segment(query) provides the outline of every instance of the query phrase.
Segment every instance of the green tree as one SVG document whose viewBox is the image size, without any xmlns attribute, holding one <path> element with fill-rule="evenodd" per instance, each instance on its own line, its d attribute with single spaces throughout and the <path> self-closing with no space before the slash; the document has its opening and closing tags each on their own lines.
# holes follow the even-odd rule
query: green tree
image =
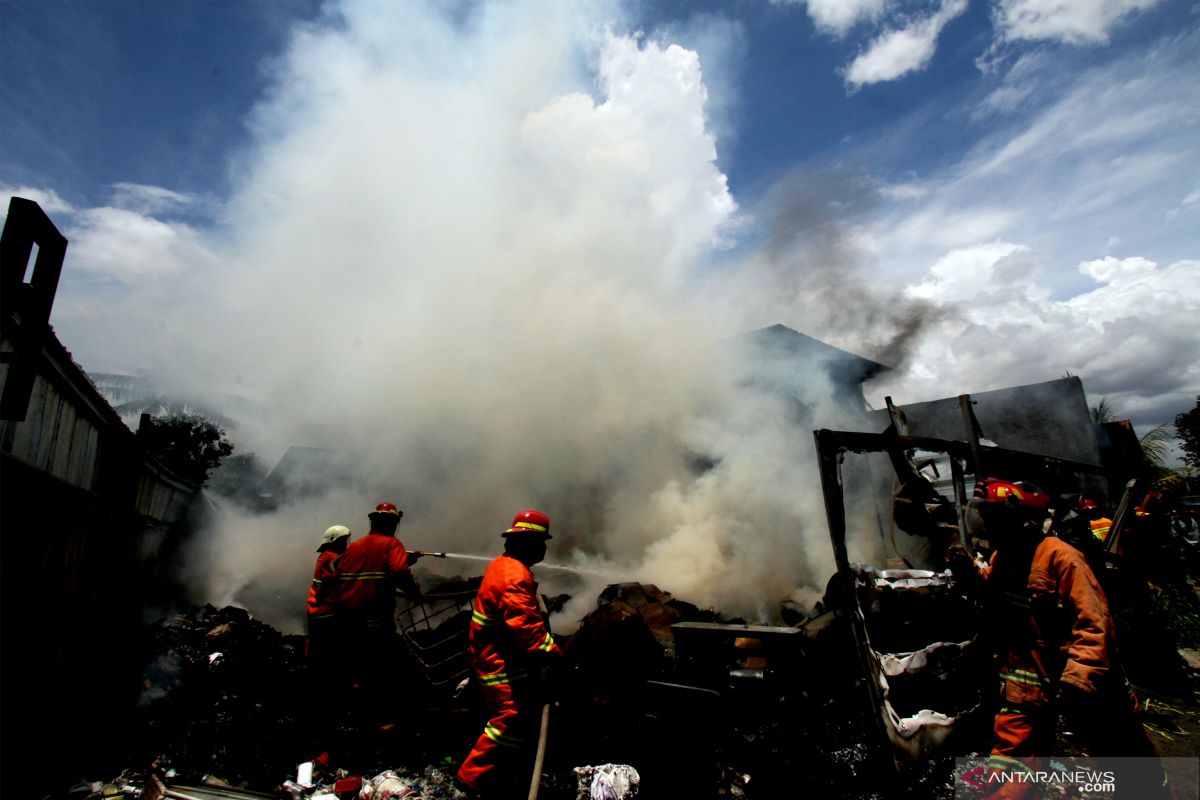
<svg viewBox="0 0 1200 800">
<path fill-rule="evenodd" d="M 1097 425 L 1117 421 L 1115 412 L 1111 404 L 1106 397 L 1102 397 L 1095 406 L 1091 406 L 1089 410 L 1092 423 Z"/>
<path fill-rule="evenodd" d="M 1184 452 L 1183 460 L 1191 467 L 1200 467 L 1200 396 L 1197 396 L 1196 406 L 1189 411 L 1177 415 L 1175 419 L 1175 427 L 1176 433 L 1181 442 L 1181 447 Z"/>
<path fill-rule="evenodd" d="M 225 437 L 225 431 L 208 419 L 198 414 L 185 412 L 157 418 L 143 413 L 138 430 L 138 437 L 146 451 L 156 457 L 167 467 L 182 477 L 198 485 L 204 484 L 210 471 L 233 452 L 233 446 Z"/>
<path fill-rule="evenodd" d="M 1149 431 L 1139 439 L 1143 456 L 1151 465 L 1158 467 L 1165 467 L 1165 461 L 1170 452 L 1170 444 L 1174 437 L 1166 422 L 1162 423 Z"/>
</svg>

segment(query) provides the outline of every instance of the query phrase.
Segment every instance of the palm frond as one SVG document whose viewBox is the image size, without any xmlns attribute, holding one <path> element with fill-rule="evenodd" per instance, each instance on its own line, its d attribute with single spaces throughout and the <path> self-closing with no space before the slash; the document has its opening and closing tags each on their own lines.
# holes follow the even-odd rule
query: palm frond
<svg viewBox="0 0 1200 800">
<path fill-rule="evenodd" d="M 1145 460 L 1155 466 L 1163 467 L 1170 452 L 1170 446 L 1174 438 L 1174 434 L 1167 424 L 1163 423 L 1150 430 L 1138 440 Z"/>
<path fill-rule="evenodd" d="M 1114 409 L 1107 397 L 1102 397 L 1097 404 L 1093 406 L 1089 409 L 1092 423 L 1097 425 L 1106 423 L 1116 421 L 1117 417 Z"/>
</svg>

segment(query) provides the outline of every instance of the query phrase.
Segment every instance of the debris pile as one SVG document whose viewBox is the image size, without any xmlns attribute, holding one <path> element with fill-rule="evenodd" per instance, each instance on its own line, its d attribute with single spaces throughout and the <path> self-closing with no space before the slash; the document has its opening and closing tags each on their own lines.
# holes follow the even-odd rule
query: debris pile
<svg viewBox="0 0 1200 800">
<path fill-rule="evenodd" d="M 757 626 L 691 605 L 652 585 L 631 583 L 608 586 L 572 636 L 563 638 L 565 674 L 559 676 L 539 797 L 545 800 L 678 796 L 772 798 L 804 791 L 824 798 L 952 797 L 952 757 L 938 753 L 897 774 L 870 688 L 873 680 L 886 688 L 887 708 L 901 720 L 918 719 L 931 708 L 960 719 L 980 700 L 973 690 L 989 671 L 971 659 L 972 608 L 947 574 L 856 568 L 853 586 L 876 663 L 874 675 L 864 670 L 849 613 L 839 605 L 845 587 L 833 580 L 822 602 L 793 626 Z M 239 609 L 206 606 L 149 628 L 143 692 L 137 710 L 139 736 L 128 763 L 145 765 L 105 784 L 78 785 L 64 798 L 142 798 L 174 796 L 303 800 L 388 800 L 405 797 L 462 799 L 451 777 L 479 731 L 483 714 L 471 693 L 431 691 L 431 676 L 418 669 L 404 686 L 412 699 L 400 724 L 383 731 L 347 707 L 317 721 L 312 703 L 339 700 L 314 685 L 304 663 L 304 638 L 283 635 Z M 422 647 L 434 647 L 466 630 L 462 609 L 449 606 L 406 634 Z M 471 582 L 433 589 L 432 608 L 473 589 Z M 443 669 L 459 670 L 466 661 L 461 648 Z M 967 742 L 954 753 L 980 752 Z"/>
<path fill-rule="evenodd" d="M 154 764 L 182 775 L 219 776 L 234 785 L 274 785 L 295 766 L 297 753 L 308 753 L 313 744 L 306 718 L 307 696 L 303 666 L 303 636 L 285 636 L 236 607 L 217 609 L 208 604 L 192 613 L 171 617 L 150 630 L 142 693 L 135 710 L 141 734 L 132 755 L 142 764 Z"/>
<path fill-rule="evenodd" d="M 400 800 L 405 797 L 411 800 L 465 800 L 466 795 L 454 785 L 451 777 L 441 770 L 431 766 L 425 769 L 423 773 L 417 774 L 403 768 L 386 770 L 367 781 L 362 782 L 360 790 L 354 797 L 358 800 Z M 333 794 L 332 787 L 322 787 L 326 794 Z"/>
</svg>

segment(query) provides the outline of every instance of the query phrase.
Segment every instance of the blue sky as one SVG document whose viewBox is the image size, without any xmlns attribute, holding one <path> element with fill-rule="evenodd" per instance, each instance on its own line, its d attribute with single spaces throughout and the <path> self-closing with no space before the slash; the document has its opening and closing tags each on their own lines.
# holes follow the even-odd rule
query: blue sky
<svg viewBox="0 0 1200 800">
<path fill-rule="evenodd" d="M 588 144 L 562 97 L 589 97 L 592 113 L 615 109 L 613 81 L 624 81 L 631 126 L 598 135 L 642 148 L 656 167 L 621 162 L 602 176 L 581 168 L 572 180 L 594 182 L 598 204 L 622 203 L 622 168 L 650 178 L 651 189 L 688 194 L 669 213 L 681 215 L 648 233 L 672 240 L 649 253 L 615 245 L 609 256 L 648 260 L 679 292 L 724 305 L 702 311 L 719 333 L 781 322 L 900 367 L 876 393 L 908 401 L 1079 374 L 1094 397 L 1105 395 L 1144 429 L 1189 407 L 1200 390 L 1200 340 L 1187 316 L 1197 310 L 1200 211 L 1200 10 L 1192 0 L 709 0 L 577 3 L 551 14 L 535 3 L 414 3 L 406 14 L 374 2 L 184 0 L 2 1 L 0 5 L 0 185 L 41 201 L 72 242 L 53 323 L 86 368 L 133 371 L 229 351 L 196 329 L 255 310 L 235 289 L 241 279 L 261 288 L 286 279 L 289 268 L 267 256 L 265 197 L 311 191 L 309 214 L 323 214 L 315 198 L 335 185 L 371 180 L 370 165 L 322 159 L 341 147 L 370 147 L 390 184 L 367 196 L 414 196 L 398 206 L 433 226 L 464 208 L 475 228 L 506 228 L 503 186 L 471 193 L 472 172 L 514 157 L 514 144 L 492 128 L 545 120 L 562 152 L 550 175 L 597 157 Z M 336 300 L 318 282 L 256 312 L 294 319 Z M 367 125 L 428 127 L 427 136 L 368 137 L 344 114 L 369 107 Z M 441 179 L 458 181 L 461 197 L 437 185 L 438 201 L 425 206 L 422 194 Z M 435 100 L 439 85 L 445 97 L 478 104 L 478 116 Z M 307 223 L 299 216 L 274 235 L 302 239 Z M 622 222 L 605 236 L 648 234 Z M 352 294 L 337 308 L 338 319 L 354 315 Z M 635 273 L 619 277 L 638 291 L 646 288 Z M 388 117 L 379 106 L 410 102 Z M 464 254 L 434 247 L 438 260 Z M 339 229 L 362 234 L 348 216 Z M 678 81 L 702 83 L 699 96 Z"/>
</svg>

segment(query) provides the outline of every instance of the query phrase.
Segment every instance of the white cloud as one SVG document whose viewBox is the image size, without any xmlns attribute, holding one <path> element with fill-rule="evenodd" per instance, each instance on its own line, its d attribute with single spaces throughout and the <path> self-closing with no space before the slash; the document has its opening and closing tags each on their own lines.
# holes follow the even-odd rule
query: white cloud
<svg viewBox="0 0 1200 800">
<path fill-rule="evenodd" d="M 112 186 L 113 194 L 111 202 L 114 207 L 144 214 L 159 214 L 184 209 L 194 204 L 195 200 L 191 196 L 163 188 L 130 183 L 117 183 Z"/>
<path fill-rule="evenodd" d="M 59 196 L 54 190 L 27 186 L 13 186 L 0 183 L 0 197 L 20 197 L 35 202 L 49 215 L 63 215 L 72 213 L 73 207 Z M 7 204 L 3 209 L 3 213 L 7 216 Z"/>
<path fill-rule="evenodd" d="M 1042 52 L 1034 51 L 1022 54 L 1004 74 L 1000 86 L 993 90 L 972 112 L 972 120 L 977 123 L 994 115 L 1011 114 L 1021 109 L 1042 87 L 1043 79 L 1049 60 L 1048 56 Z"/>
<path fill-rule="evenodd" d="M 612 37 L 603 48 L 598 67 L 603 103 L 595 106 L 589 96 L 578 94 L 564 96 L 528 115 L 520 129 L 531 156 L 557 177 L 556 186 L 573 196 L 581 184 L 606 183 L 611 175 L 633 180 L 618 191 L 633 190 L 638 196 L 628 196 L 628 210 L 647 214 L 662 224 L 661 234 L 671 233 L 670 258 L 659 266 L 681 271 L 704 247 L 716 243 L 737 207 L 716 164 L 716 144 L 706 129 L 704 110 L 707 98 L 696 53 L 672 44 L 664 48 L 654 42 L 641 43 L 629 38 Z"/>
<path fill-rule="evenodd" d="M 803 0 L 810 16 L 817 27 L 824 32 L 842 36 L 858 23 L 879 20 L 888 4 L 887 0 Z"/>
<path fill-rule="evenodd" d="M 906 402 L 1056 379 L 1068 372 L 1081 377 L 1092 399 L 1106 395 L 1121 413 L 1131 415 L 1144 429 L 1164 421 L 1188 407 L 1200 384 L 1200 329 L 1193 323 L 1200 311 L 1200 260 L 1182 261 L 1163 267 L 1141 257 L 1095 259 L 1080 264 L 1077 271 L 1099 284 L 1068 299 L 1057 299 L 1033 277 L 1028 250 L 1007 242 L 950 251 L 909 292 L 955 308 L 958 315 L 921 343 L 913 360 L 924 368 L 905 376 L 894 376 L 872 390 L 882 396 L 890 393 Z"/>
<path fill-rule="evenodd" d="M 909 73 L 923 69 L 929 64 L 936 50 L 937 39 L 947 23 L 964 12 L 968 6 L 966 0 L 943 0 L 941 7 L 937 12 L 927 17 L 912 21 L 904 28 L 888 30 L 876 37 L 864 52 L 860 53 L 845 70 L 844 75 L 848 86 L 853 90 L 869 84 L 893 80 Z"/>
<path fill-rule="evenodd" d="M 928 195 L 930 190 L 926 187 L 918 184 L 902 183 L 895 184 L 884 184 L 879 186 L 878 190 L 882 196 L 893 199 L 910 200 L 919 199 Z"/>
<path fill-rule="evenodd" d="M 980 136 L 965 154 L 929 174 L 907 177 L 908 196 L 885 195 L 880 214 L 867 227 L 873 250 L 889 269 L 912 280 L 949 251 L 999 239 L 1022 245 L 1039 254 L 1040 277 L 1053 292 L 1070 294 L 1086 287 L 1081 273 L 1052 266 L 1079 257 L 1115 254 L 1113 241 L 1125 252 L 1138 252 L 1162 264 L 1195 257 L 1194 226 L 1188 225 L 1186 198 L 1195 191 L 1195 178 L 1188 165 L 1195 161 L 1197 124 L 1193 109 L 1200 107 L 1200 84 L 1188 78 L 1200 67 L 1200 41 L 1194 32 L 1166 38 L 1129 56 L 1080 71 L 1064 71 L 1062 63 L 1046 58 L 1023 60 L 1018 85 L 1031 88 L 1017 112 L 1001 117 L 989 111 L 976 118 Z"/>
<path fill-rule="evenodd" d="M 1178 206 L 1169 210 L 1167 214 L 1167 219 L 1173 221 L 1186 214 L 1193 213 L 1200 208 L 1200 189 L 1196 189 L 1186 195 L 1180 202 Z"/>
<path fill-rule="evenodd" d="M 930 246 L 940 249 L 962 247 L 1002 236 L 1013 223 L 1018 212 L 1013 209 L 1000 206 L 979 205 L 971 208 L 957 208 L 939 204 L 935 202 L 906 215 L 887 232 L 888 245 L 905 247 Z M 929 187 L 924 194 L 913 193 L 909 196 L 919 199 L 929 197 L 933 189 Z"/>
<path fill-rule="evenodd" d="M 1157 269 L 1157 265 L 1143 258 L 1135 257 L 1122 260 L 1114 257 L 1105 258 L 1084 262 L 1079 266 L 1079 271 L 1101 283 L 1115 286 L 1127 285 L 1134 279 L 1153 276 Z"/>
<path fill-rule="evenodd" d="M 143 214 L 121 208 L 103 207 L 78 211 L 66 232 L 70 240 L 69 257 L 71 268 L 87 271 L 100 278 L 129 283 L 151 276 L 162 276 L 211 265 L 213 260 L 198 232 L 186 225 L 164 222 Z"/>
<path fill-rule="evenodd" d="M 997 0 L 993 7 L 993 18 L 1000 37 L 1005 40 L 1051 40 L 1074 44 L 1106 43 L 1113 27 L 1130 14 L 1154 7 L 1161 0 Z"/>
<path fill-rule="evenodd" d="M 993 296 L 1011 291 L 1011 284 L 1004 284 L 996 280 L 996 265 L 1015 255 L 1028 253 L 1028 249 L 1008 242 L 994 243 L 953 250 L 937 261 L 929 270 L 928 276 L 919 284 L 910 288 L 909 293 L 913 296 L 946 304 L 958 304 L 976 300 L 982 294 Z"/>
<path fill-rule="evenodd" d="M 861 22 L 870 22 L 878 20 L 892 0 L 770 0 L 775 5 L 804 5 L 816 27 L 824 33 L 840 36 L 846 35 L 850 29 Z"/>
</svg>

